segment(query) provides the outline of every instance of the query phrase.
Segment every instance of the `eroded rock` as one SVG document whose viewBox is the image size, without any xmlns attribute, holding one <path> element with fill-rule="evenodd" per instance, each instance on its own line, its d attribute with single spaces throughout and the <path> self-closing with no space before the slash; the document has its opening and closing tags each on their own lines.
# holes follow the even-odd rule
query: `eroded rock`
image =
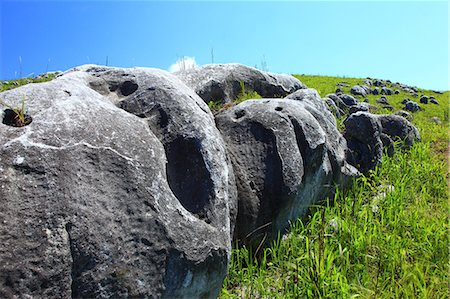
<svg viewBox="0 0 450 299">
<path fill-rule="evenodd" d="M 196 68 L 178 72 L 176 75 L 199 95 L 205 102 L 214 101 L 222 103 L 228 103 L 234 101 L 242 92 L 242 84 L 246 92 L 254 91 L 263 97 L 283 97 L 299 89 L 307 87 L 302 82 L 290 75 L 265 72 L 246 66 L 239 64 L 211 64 Z"/>
<path fill-rule="evenodd" d="M 227 144 L 236 175 L 238 190 L 238 214 L 235 234 L 235 238 L 247 244 L 257 244 L 262 240 L 273 240 L 279 232 L 284 233 L 290 221 L 304 215 L 310 205 L 332 195 L 335 189 L 335 184 L 343 186 L 349 176 L 357 175 L 356 170 L 346 163 L 346 141 L 337 130 L 335 120 L 321 98 L 311 91 L 299 92 L 295 95 L 288 96 L 296 99 L 265 99 L 245 101 L 216 116 L 216 122 Z"/>
<path fill-rule="evenodd" d="M 19 103 L 23 95 L 33 121 L 27 127 L 15 128 L 0 124 L 0 196 L 2 203 L 0 210 L 0 297 L 93 298 L 159 297 L 173 298 L 217 297 L 224 279 L 231 250 L 232 219 L 235 213 L 236 195 L 233 172 L 228 162 L 224 143 L 204 102 L 178 79 L 164 71 L 151 69 L 119 69 L 89 65 L 76 68 L 47 83 L 28 85 L 2 93 L 2 99 L 11 104 Z"/>
</svg>

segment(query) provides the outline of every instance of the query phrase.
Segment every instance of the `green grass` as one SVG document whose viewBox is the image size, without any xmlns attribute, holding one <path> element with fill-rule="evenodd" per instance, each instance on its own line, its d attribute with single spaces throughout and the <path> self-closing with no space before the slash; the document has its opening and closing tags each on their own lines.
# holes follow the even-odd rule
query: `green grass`
<svg viewBox="0 0 450 299">
<path fill-rule="evenodd" d="M 409 151 L 397 151 L 393 157 L 385 156 L 382 165 L 368 175 L 356 180 L 351 188 L 344 193 L 339 191 L 333 200 L 326 201 L 320 206 L 312 207 L 308 218 L 292 223 L 290 233 L 259 253 L 256 257 L 247 248 L 235 246 L 228 275 L 224 282 L 220 298 L 449 298 L 449 265 L 448 179 L 449 175 L 448 164 L 449 130 L 448 121 L 449 92 L 440 95 L 421 89 L 418 94 L 433 95 L 441 105 L 422 104 L 424 111 L 414 113 L 414 123 L 421 133 L 422 141 L 413 145 Z M 342 89 L 348 93 L 351 86 L 362 83 L 363 79 L 310 76 L 296 76 L 305 84 L 318 90 L 322 97 L 335 91 L 337 82 L 345 81 L 350 84 Z M 413 98 L 408 94 L 403 93 L 386 97 L 397 110 L 402 108 L 401 100 L 406 97 L 418 102 L 418 98 Z M 440 124 L 430 121 L 434 115 L 443 120 Z M 368 96 L 370 104 L 375 104 L 376 96 Z"/>
<path fill-rule="evenodd" d="M 6 80 L 0 81 L 0 92 L 7 90 L 9 90 L 17 87 L 31 83 L 36 83 L 45 82 L 49 81 L 53 79 L 57 76 L 57 73 L 48 73 L 48 74 L 35 77 L 27 78 L 22 78 L 15 80 Z"/>
</svg>

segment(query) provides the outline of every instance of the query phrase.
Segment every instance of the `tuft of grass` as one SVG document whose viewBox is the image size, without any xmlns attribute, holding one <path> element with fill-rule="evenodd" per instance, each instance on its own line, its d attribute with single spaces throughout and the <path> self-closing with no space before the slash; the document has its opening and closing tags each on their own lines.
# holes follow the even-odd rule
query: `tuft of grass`
<svg viewBox="0 0 450 299">
<path fill-rule="evenodd" d="M 0 100 L 0 105 L 2 105 L 6 107 L 12 111 L 14 115 L 14 121 L 11 122 L 12 125 L 18 127 L 22 127 L 30 123 L 30 118 L 27 117 L 25 109 L 25 102 L 24 97 L 22 97 L 21 106 L 16 108 Z"/>
<path fill-rule="evenodd" d="M 413 114 L 414 123 L 421 133 L 422 141 L 413 145 L 408 151 L 397 150 L 392 157 L 384 156 L 382 164 L 367 175 L 357 179 L 346 192 L 338 191 L 333 199 L 327 199 L 323 205 L 311 207 L 309 216 L 292 223 L 289 234 L 279 239 L 256 256 L 249 250 L 236 244 L 232 254 L 229 273 L 224 282 L 220 298 L 449 298 L 448 286 L 449 276 L 449 225 L 448 221 L 449 177 L 448 152 L 450 136 L 448 115 L 449 91 L 441 95 L 419 88 L 419 94 L 434 95 L 441 105 L 422 105 L 424 110 Z M 297 76 L 300 80 L 310 87 L 318 89 L 322 97 L 335 91 L 337 82 L 346 81 L 350 85 L 342 88 L 347 94 L 353 85 L 362 84 L 363 79 L 313 76 Z M 402 109 L 401 101 L 405 97 L 418 101 L 401 91 L 399 95 L 386 96 L 395 110 Z M 376 105 L 376 96 L 368 95 L 369 103 Z M 433 116 L 441 118 L 441 123 L 430 121 Z"/>
<path fill-rule="evenodd" d="M 240 93 L 236 99 L 232 102 L 223 104 L 221 100 L 212 100 L 207 103 L 209 107 L 213 113 L 217 113 L 224 110 L 231 108 L 233 106 L 250 99 L 258 99 L 263 98 L 255 91 L 251 90 L 247 90 L 243 81 L 240 81 L 241 92 Z"/>
</svg>

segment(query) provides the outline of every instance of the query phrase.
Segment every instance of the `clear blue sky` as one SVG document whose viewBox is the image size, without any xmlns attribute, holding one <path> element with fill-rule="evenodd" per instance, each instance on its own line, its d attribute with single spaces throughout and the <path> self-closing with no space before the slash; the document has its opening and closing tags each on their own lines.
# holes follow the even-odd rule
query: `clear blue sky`
<svg viewBox="0 0 450 299">
<path fill-rule="evenodd" d="M 122 67 L 143 66 L 167 69 L 179 58 L 185 56 L 194 57 L 198 65 L 212 63 L 212 48 L 215 63 L 237 62 L 261 68 L 262 61 L 266 62 L 268 70 L 276 72 L 366 77 L 376 77 L 432 89 L 449 90 L 449 5 L 447 1 L 435 2 L 426 1 L 376 2 L 356 1 L 308 2 L 298 1 L 282 2 L 230 1 L 226 2 L 206 1 L 199 2 L 113 1 L 80 1 L 76 2 L 60 1 L 16 1 L 0 0 L 1 31 L 0 62 L 0 79 L 11 79 L 32 74 L 36 75 L 46 71 L 65 70 L 74 66 L 87 63 L 105 64 Z"/>
</svg>

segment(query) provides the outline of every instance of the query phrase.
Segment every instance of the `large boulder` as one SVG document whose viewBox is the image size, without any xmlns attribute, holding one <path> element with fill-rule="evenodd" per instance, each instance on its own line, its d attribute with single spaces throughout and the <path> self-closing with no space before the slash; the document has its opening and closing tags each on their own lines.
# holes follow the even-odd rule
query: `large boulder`
<svg viewBox="0 0 450 299">
<path fill-rule="evenodd" d="M 379 122 L 373 114 L 365 112 L 357 112 L 347 117 L 344 121 L 345 129 L 344 137 L 346 138 L 348 146 L 350 152 L 348 162 L 362 172 L 365 173 L 374 168 L 382 162 L 383 144 L 380 136 L 382 132 L 382 128 Z"/>
<path fill-rule="evenodd" d="M 415 142 L 420 140 L 420 136 L 419 132 L 415 126 L 409 121 L 405 118 L 398 115 L 388 114 L 386 115 L 378 115 L 376 116 L 381 125 L 382 129 L 382 133 L 388 135 L 393 141 L 400 140 L 402 146 L 408 148 Z"/>
<path fill-rule="evenodd" d="M 175 298 L 216 298 L 224 279 L 231 250 L 231 234 L 236 202 L 235 182 L 222 139 L 214 124 L 213 117 L 205 104 L 197 95 L 170 73 L 153 69 L 121 69 L 93 66 L 84 66 L 68 72 L 50 82 L 28 85 L 0 94 L 4 102 L 17 106 L 23 97 L 32 122 L 27 126 L 18 128 L 0 124 L 0 145 L 0 297 L 49 298 L 137 298 L 152 297 Z"/>
<path fill-rule="evenodd" d="M 368 86 L 360 85 L 355 85 L 350 89 L 350 93 L 354 95 L 357 95 L 365 97 L 366 96 L 371 92 L 370 88 Z"/>
<path fill-rule="evenodd" d="M 388 153 L 392 155 L 395 149 L 395 141 L 400 141 L 400 147 L 409 148 L 412 144 L 420 139 L 420 135 L 417 129 L 405 118 L 397 115 L 377 115 L 365 112 L 358 112 L 351 115 L 344 120 L 345 130 L 344 137 L 346 138 L 349 150 L 349 163 L 358 168 L 359 171 L 366 173 L 374 168 L 382 162 L 383 147 L 387 149 Z"/>
<path fill-rule="evenodd" d="M 238 64 L 209 64 L 199 68 L 195 68 L 177 72 L 176 75 L 191 88 L 207 103 L 211 101 L 226 103 L 233 102 L 242 92 L 243 85 L 245 92 L 254 91 L 263 97 L 283 97 L 299 89 L 307 87 L 303 83 L 291 75 L 270 73 L 261 71 L 254 68 Z"/>
<path fill-rule="evenodd" d="M 289 96 L 296 99 L 265 99 L 244 101 L 228 110 L 216 115 L 216 123 L 223 136 L 229 151 L 236 175 L 238 191 L 238 214 L 234 238 L 246 244 L 258 244 L 262 240 L 273 240 L 289 226 L 289 222 L 305 215 L 309 206 L 332 195 L 336 185 L 344 186 L 349 177 L 357 174 L 356 170 L 346 163 L 346 142 L 337 129 L 334 118 L 320 97 L 311 90 Z"/>
</svg>

